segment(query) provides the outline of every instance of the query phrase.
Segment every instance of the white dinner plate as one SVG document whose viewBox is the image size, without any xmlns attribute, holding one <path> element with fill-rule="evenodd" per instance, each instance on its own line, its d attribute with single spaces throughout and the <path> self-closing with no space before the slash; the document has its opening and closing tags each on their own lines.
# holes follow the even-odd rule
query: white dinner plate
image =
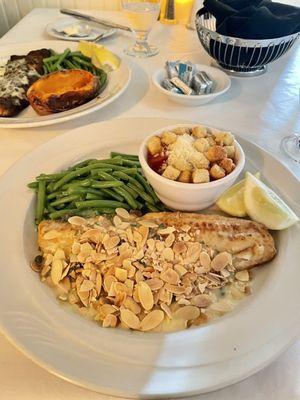
<svg viewBox="0 0 300 400">
<path fill-rule="evenodd" d="M 70 110 L 45 116 L 40 116 L 29 106 L 18 114 L 17 116 L 8 118 L 0 117 L 0 128 L 25 128 L 50 125 L 74 119 L 83 116 L 107 106 L 116 100 L 127 88 L 131 78 L 131 71 L 123 59 L 120 66 L 116 71 L 114 71 L 108 74 L 108 82 L 104 90 L 94 99 L 80 106 Z M 58 52 L 62 52 L 67 48 L 73 50 L 77 50 L 77 43 L 65 43 L 61 41 L 42 41 L 35 42 L 5 45 L 0 47 L 0 65 L 4 65 L 11 55 L 15 54 L 18 55 L 27 54 L 29 51 L 44 48 L 50 48 Z"/>
<path fill-rule="evenodd" d="M 1 218 L 0 249 L 1 255 L 0 328 L 16 346 L 30 358 L 49 371 L 75 384 L 107 394 L 128 397 L 166 397 L 183 396 L 215 390 L 243 379 L 267 365 L 294 341 L 300 330 L 300 318 L 299 314 L 300 294 L 299 286 L 300 276 L 299 262 L 300 256 L 299 238 L 300 230 L 299 224 L 275 235 L 278 253 L 272 262 L 254 270 L 254 292 L 239 304 L 233 312 L 206 325 L 179 332 L 162 334 L 134 332 L 102 328 L 58 303 L 49 287 L 41 283 L 37 275 L 30 269 L 29 264 L 36 252 L 36 233 L 34 227 L 34 197 L 32 192 L 26 188 L 26 183 L 33 180 L 39 173 L 57 171 L 85 158 L 104 157 L 112 150 L 137 154 L 139 146 L 147 135 L 164 126 L 187 122 L 181 120 L 138 118 L 108 120 L 107 121 L 79 128 L 58 137 L 37 148 L 17 162 L 0 180 L 0 200 Z M 300 194 L 298 181 L 284 166 L 264 150 L 244 139 L 237 137 L 246 154 L 246 169 L 252 172 L 260 171 L 263 179 L 287 201 L 299 215 Z"/>
<path fill-rule="evenodd" d="M 82 40 L 91 41 L 95 40 L 100 34 L 104 34 L 100 40 L 109 37 L 115 33 L 117 29 L 112 29 L 100 26 L 101 25 L 86 21 L 81 20 L 71 17 L 67 18 L 62 18 L 48 24 L 45 28 L 46 33 L 51 36 L 58 39 L 70 41 L 78 41 Z M 83 27 L 87 27 L 91 30 L 88 30 L 88 35 L 83 37 L 69 36 L 62 31 L 73 24 L 81 24 Z"/>
</svg>

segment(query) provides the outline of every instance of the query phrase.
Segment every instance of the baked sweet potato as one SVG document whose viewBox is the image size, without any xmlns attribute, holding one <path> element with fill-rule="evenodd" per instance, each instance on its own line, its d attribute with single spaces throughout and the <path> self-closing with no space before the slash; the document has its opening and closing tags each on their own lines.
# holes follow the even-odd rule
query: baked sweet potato
<svg viewBox="0 0 300 400">
<path fill-rule="evenodd" d="M 27 98 L 34 110 L 40 115 L 46 115 L 65 111 L 76 107 L 85 103 L 94 98 L 99 94 L 100 86 L 98 78 L 89 72 L 84 70 L 77 69 L 75 70 L 65 70 L 54 72 L 43 77 L 36 81 L 27 91 Z"/>
</svg>

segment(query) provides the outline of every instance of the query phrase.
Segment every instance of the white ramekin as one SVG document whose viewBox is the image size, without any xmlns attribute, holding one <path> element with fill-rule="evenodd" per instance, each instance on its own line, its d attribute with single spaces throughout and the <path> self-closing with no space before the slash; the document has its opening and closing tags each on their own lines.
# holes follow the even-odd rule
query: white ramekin
<svg viewBox="0 0 300 400">
<path fill-rule="evenodd" d="M 184 183 L 170 180 L 158 174 L 148 165 L 147 158 L 147 143 L 150 137 L 155 136 L 159 136 L 162 132 L 172 130 L 179 127 L 193 128 L 196 124 L 181 124 L 177 125 L 168 126 L 158 130 L 146 137 L 141 146 L 139 152 L 139 160 L 144 173 L 147 179 L 152 186 L 160 200 L 167 206 L 175 210 L 188 211 L 193 211 L 202 210 L 214 204 L 221 194 L 233 184 L 244 168 L 245 160 L 245 155 L 239 143 L 235 140 L 234 144 L 237 154 L 236 168 L 230 173 L 221 179 L 206 183 Z"/>
</svg>

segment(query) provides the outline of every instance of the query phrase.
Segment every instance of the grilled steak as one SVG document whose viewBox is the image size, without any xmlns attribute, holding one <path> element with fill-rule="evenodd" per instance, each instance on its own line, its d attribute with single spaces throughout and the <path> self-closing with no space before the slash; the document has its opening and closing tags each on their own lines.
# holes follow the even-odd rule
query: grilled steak
<svg viewBox="0 0 300 400">
<path fill-rule="evenodd" d="M 13 117 L 29 105 L 26 95 L 28 88 L 38 79 L 43 72 L 43 59 L 50 56 L 50 51 L 46 49 L 40 49 L 42 50 L 30 51 L 27 55 L 17 56 L 15 55 L 11 56 L 5 67 L 5 73 L 0 79 L 0 117 Z"/>
</svg>

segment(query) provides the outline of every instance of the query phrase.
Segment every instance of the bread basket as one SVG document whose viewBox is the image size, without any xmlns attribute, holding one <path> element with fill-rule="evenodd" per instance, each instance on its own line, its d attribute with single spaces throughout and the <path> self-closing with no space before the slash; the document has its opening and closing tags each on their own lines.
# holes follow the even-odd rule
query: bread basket
<svg viewBox="0 0 300 400">
<path fill-rule="evenodd" d="M 256 40 L 243 39 L 221 35 L 216 32 L 216 20 L 210 13 L 202 14 L 200 9 L 196 15 L 196 28 L 198 35 L 200 41 L 207 53 L 228 73 L 235 76 L 255 76 L 263 74 L 267 69 L 267 64 L 271 63 L 279 58 L 289 50 L 296 41 L 300 34 L 298 33 L 274 39 Z"/>
</svg>

